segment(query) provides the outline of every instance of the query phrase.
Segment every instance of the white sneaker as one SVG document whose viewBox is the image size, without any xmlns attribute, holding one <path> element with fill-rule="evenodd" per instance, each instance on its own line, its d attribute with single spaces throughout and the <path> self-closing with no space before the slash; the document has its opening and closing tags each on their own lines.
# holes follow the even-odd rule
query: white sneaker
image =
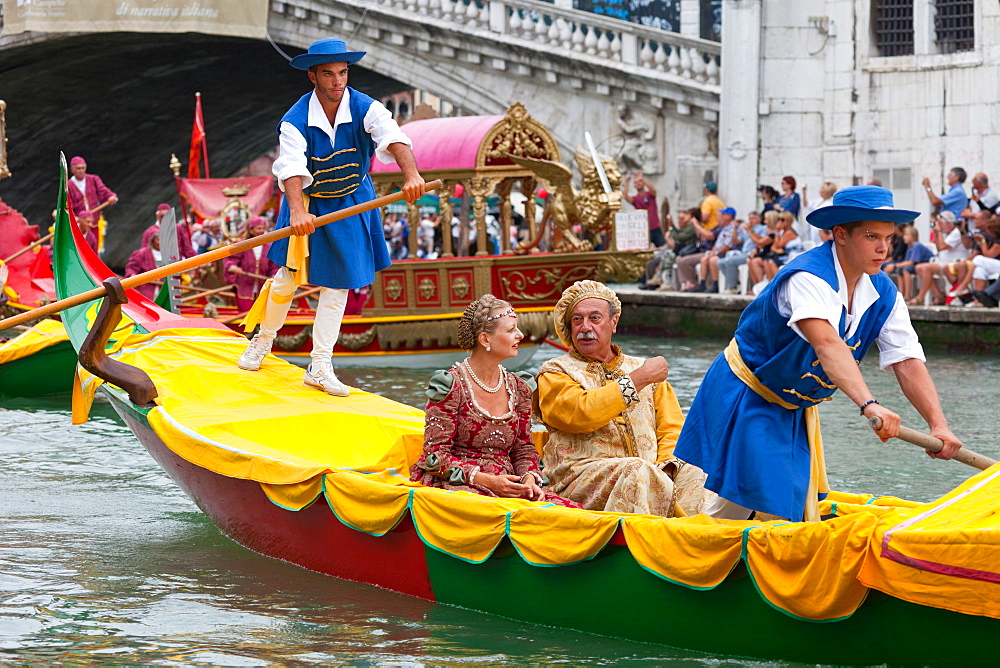
<svg viewBox="0 0 1000 668">
<path fill-rule="evenodd" d="M 347 397 L 350 393 L 350 388 L 345 385 L 338 379 L 330 362 L 319 362 L 313 361 L 307 368 L 304 376 L 303 383 L 305 386 L 319 389 L 331 395 Z"/>
<path fill-rule="evenodd" d="M 273 340 L 263 338 L 258 334 L 252 338 L 247 348 L 238 360 L 238 367 L 242 369 L 254 371 L 259 370 L 264 357 L 270 353 Z"/>
</svg>

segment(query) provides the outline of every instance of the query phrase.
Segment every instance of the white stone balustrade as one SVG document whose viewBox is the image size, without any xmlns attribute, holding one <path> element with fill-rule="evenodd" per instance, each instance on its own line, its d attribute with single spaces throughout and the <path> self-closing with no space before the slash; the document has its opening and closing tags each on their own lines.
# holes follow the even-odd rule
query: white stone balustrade
<svg viewBox="0 0 1000 668">
<path fill-rule="evenodd" d="M 614 63 L 668 74 L 680 79 L 716 87 L 720 84 L 720 45 L 715 42 L 699 39 L 577 10 L 559 7 L 537 0 L 370 0 L 376 5 L 432 18 L 443 23 L 468 29 L 489 31 L 532 43 L 547 50 L 560 49 Z"/>
</svg>

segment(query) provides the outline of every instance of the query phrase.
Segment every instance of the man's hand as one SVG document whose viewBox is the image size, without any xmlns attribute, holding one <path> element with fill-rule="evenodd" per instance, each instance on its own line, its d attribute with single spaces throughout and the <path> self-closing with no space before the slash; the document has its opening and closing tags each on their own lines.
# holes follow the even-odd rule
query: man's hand
<svg viewBox="0 0 1000 668">
<path fill-rule="evenodd" d="M 930 179 L 928 177 L 924 177 L 922 181 L 922 184 L 925 189 L 931 187 Z"/>
<path fill-rule="evenodd" d="M 110 205 L 117 203 L 118 199 L 117 195 L 114 195 L 110 197 L 108 201 Z"/>
<path fill-rule="evenodd" d="M 881 428 L 875 432 L 883 442 L 887 442 L 890 438 L 894 438 L 898 436 L 901 419 L 899 415 L 888 409 L 878 404 L 870 404 L 865 409 L 863 415 L 868 419 L 875 417 L 881 418 Z"/>
<path fill-rule="evenodd" d="M 636 391 L 640 391 L 648 385 L 665 381 L 668 378 L 669 368 L 667 361 L 661 356 L 645 359 L 641 366 L 632 372 L 630 376 L 636 388 Z"/>
<path fill-rule="evenodd" d="M 928 450 L 926 452 L 930 457 L 938 459 L 952 459 L 963 445 L 951 431 L 948 427 L 941 427 L 943 428 L 931 429 L 930 435 L 941 440 L 944 446 L 941 452 L 936 453 Z"/>
<path fill-rule="evenodd" d="M 235 274 L 244 274 L 245 272 L 238 266 L 234 265 L 230 267 L 229 267 L 228 271 Z"/>
<path fill-rule="evenodd" d="M 410 203 L 413 203 L 425 194 L 425 180 L 417 173 L 407 178 L 403 185 L 402 190 L 405 200 Z"/>
<path fill-rule="evenodd" d="M 310 234 L 315 231 L 315 226 L 313 222 L 315 218 L 313 214 L 306 212 L 291 213 L 290 220 L 290 226 L 296 236 L 304 236 Z"/>
</svg>

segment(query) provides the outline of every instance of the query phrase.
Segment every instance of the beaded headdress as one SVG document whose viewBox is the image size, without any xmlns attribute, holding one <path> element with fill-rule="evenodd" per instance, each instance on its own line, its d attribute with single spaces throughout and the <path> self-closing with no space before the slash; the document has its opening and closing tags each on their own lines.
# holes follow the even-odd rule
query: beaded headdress
<svg viewBox="0 0 1000 668">
<path fill-rule="evenodd" d="M 498 314 L 492 315 L 486 318 L 487 321 L 492 321 L 498 319 L 502 317 L 509 316 L 517 319 L 517 315 L 512 307 L 507 310 Z"/>
</svg>

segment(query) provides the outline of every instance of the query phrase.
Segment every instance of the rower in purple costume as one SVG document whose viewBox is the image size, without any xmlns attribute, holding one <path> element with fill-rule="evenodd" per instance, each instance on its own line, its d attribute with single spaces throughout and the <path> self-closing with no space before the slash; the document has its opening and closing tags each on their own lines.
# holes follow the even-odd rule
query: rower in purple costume
<svg viewBox="0 0 1000 668">
<path fill-rule="evenodd" d="M 789 261 L 743 313 L 733 340 L 708 370 L 687 416 L 674 455 L 703 469 L 707 475 L 706 487 L 720 496 L 705 512 L 720 518 L 746 519 L 755 511 L 759 519 L 819 520 L 818 502 L 828 489 L 817 405 L 830 399 L 838 387 L 856 403 L 865 418 L 879 417 L 883 424 L 877 435 L 884 440 L 898 435 L 900 416 L 876 402 L 857 365 L 873 343 L 878 344 L 880 368 L 893 370 L 904 393 L 930 427 L 930 433 L 944 442 L 944 451 L 930 456 L 950 459 L 962 445 L 949 428 L 903 299 L 881 267 L 891 246 L 895 226 L 915 220 L 919 212 L 894 209 L 891 191 L 875 186 L 854 186 L 835 193 L 831 206 L 815 210 L 806 218 L 812 226 L 832 231 L 833 239 Z"/>
<path fill-rule="evenodd" d="M 196 254 L 191 242 L 189 230 L 185 222 L 180 222 L 175 224 L 177 232 L 177 241 L 178 249 L 182 259 L 192 257 Z M 141 247 L 147 247 L 149 240 L 154 234 L 160 234 L 160 225 L 163 218 L 172 208 L 168 203 L 162 203 L 157 206 L 155 213 L 155 221 L 144 232 L 142 238 Z"/>
<path fill-rule="evenodd" d="M 418 172 L 410 142 L 381 103 L 347 86 L 348 68 L 362 58 L 366 52 L 349 52 L 341 39 L 326 39 L 313 42 L 307 53 L 294 57 L 291 65 L 306 71 L 315 88 L 293 105 L 278 124 L 280 154 L 272 169 L 285 195 L 275 229 L 291 226 L 297 236 L 273 242 L 267 257 L 282 267 L 261 295 L 247 319 L 251 328 L 260 309 L 260 330 L 238 361 L 239 368 L 257 371 L 284 321 L 297 285 L 308 282 L 321 287 L 313 331 L 312 361 L 305 373 L 304 384 L 337 396 L 346 396 L 351 391 L 338 380 L 332 366 L 333 349 L 337 341 L 349 290 L 372 284 L 376 272 L 390 265 L 378 211 L 367 212 L 315 229 L 313 218 L 371 200 L 376 196 L 367 172 L 373 155 L 386 164 L 395 160 L 404 176 L 403 195 L 411 203 L 424 194 L 425 184 Z"/>
</svg>

